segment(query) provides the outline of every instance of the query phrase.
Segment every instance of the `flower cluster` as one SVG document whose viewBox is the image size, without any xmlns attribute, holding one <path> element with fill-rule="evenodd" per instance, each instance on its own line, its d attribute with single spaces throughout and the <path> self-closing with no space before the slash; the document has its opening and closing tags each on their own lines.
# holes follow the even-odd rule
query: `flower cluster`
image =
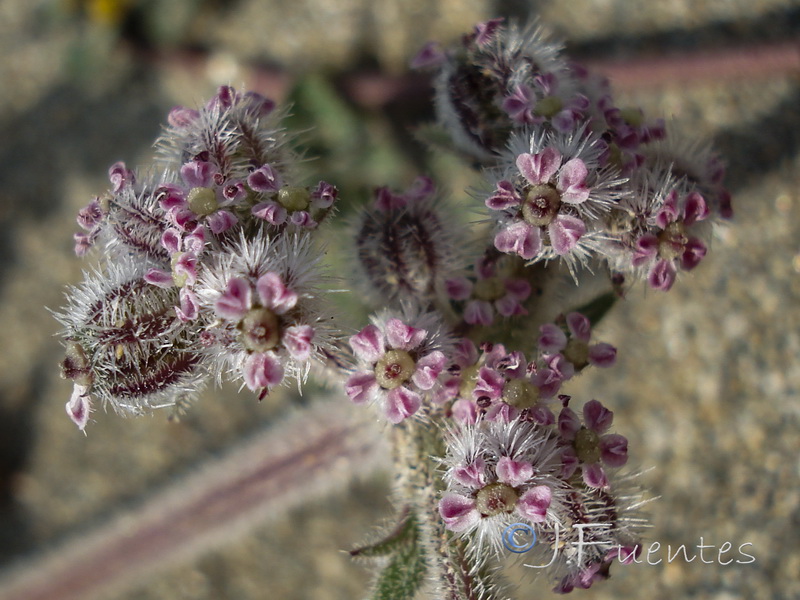
<svg viewBox="0 0 800 600">
<path fill-rule="evenodd" d="M 76 383 L 68 411 L 82 429 L 86 424 L 92 396 L 126 414 L 174 404 L 196 394 L 209 377 L 240 379 L 261 398 L 288 374 L 300 380 L 306 377 L 312 361 L 333 339 L 325 306 L 317 301 L 322 274 L 317 261 L 322 253 L 313 243 L 310 236 L 331 213 L 338 191 L 324 180 L 308 188 L 299 183 L 293 171 L 294 159 L 274 103 L 260 95 L 224 87 L 199 110 L 177 107 L 170 114 L 165 132 L 158 141 L 161 167 L 141 176 L 118 162 L 109 169 L 110 189 L 79 212 L 75 251 L 82 257 L 95 245 L 105 246 L 105 262 L 98 273 L 70 294 L 70 306 L 60 315 L 69 349 L 63 372 Z"/>
</svg>

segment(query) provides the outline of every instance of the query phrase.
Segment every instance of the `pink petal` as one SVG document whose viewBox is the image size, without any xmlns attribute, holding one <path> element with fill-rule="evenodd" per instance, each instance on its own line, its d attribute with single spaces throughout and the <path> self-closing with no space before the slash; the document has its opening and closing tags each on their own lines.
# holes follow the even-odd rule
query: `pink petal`
<svg viewBox="0 0 800 600">
<path fill-rule="evenodd" d="M 282 180 L 279 173 L 269 164 L 265 164 L 251 173 L 247 178 L 247 182 L 250 188 L 257 192 L 276 192 L 281 188 Z"/>
<path fill-rule="evenodd" d="M 586 226 L 582 220 L 576 217 L 560 214 L 550 224 L 548 228 L 551 244 L 555 252 L 560 255 L 564 255 L 576 247 L 578 240 L 586 233 Z"/>
<path fill-rule="evenodd" d="M 540 335 L 538 341 L 538 346 L 540 350 L 547 353 L 558 352 L 566 347 L 567 343 L 567 337 L 564 331 L 558 326 L 551 323 L 540 326 Z"/>
<path fill-rule="evenodd" d="M 628 459 L 628 441 L 624 436 L 617 434 L 606 434 L 600 439 L 599 446 L 601 454 L 601 460 L 610 467 L 618 468 L 626 464 Z"/>
<path fill-rule="evenodd" d="M 183 238 L 183 246 L 185 250 L 197 255 L 199 255 L 204 249 L 206 237 L 205 226 L 198 224 L 191 232 Z"/>
<path fill-rule="evenodd" d="M 687 242 L 683 253 L 681 257 L 681 268 L 687 271 L 693 269 L 705 256 L 707 252 L 707 248 L 703 242 L 696 238 L 690 238 Z"/>
<path fill-rule="evenodd" d="M 479 512 L 477 511 L 475 501 L 458 494 L 450 493 L 446 493 L 439 502 L 439 512 L 445 523 L 446 528 L 451 531 L 460 532 L 471 529 L 477 525 L 481 518 Z"/>
<path fill-rule="evenodd" d="M 502 392 L 505 384 L 505 379 L 503 375 L 494 370 L 484 366 L 479 369 L 475 387 L 472 393 L 473 398 L 477 399 L 483 397 L 487 397 L 493 400 L 498 399 L 502 396 Z"/>
<path fill-rule="evenodd" d="M 149 283 L 165 289 L 174 286 L 174 281 L 171 273 L 160 269 L 150 268 L 144 276 L 144 280 Z"/>
<path fill-rule="evenodd" d="M 296 306 L 298 297 L 296 293 L 286 287 L 280 275 L 274 272 L 268 272 L 260 277 L 256 283 L 256 290 L 263 305 L 278 314 L 283 314 Z"/>
<path fill-rule="evenodd" d="M 197 277 L 197 258 L 193 252 L 183 252 L 173 266 L 173 272 L 177 279 L 180 286 L 182 280 L 184 285 L 192 286 L 196 283 Z"/>
<path fill-rule="evenodd" d="M 557 186 L 561 194 L 562 201 L 571 204 L 579 204 L 585 202 L 588 198 L 591 190 L 584 184 L 588 174 L 588 170 L 584 162 L 578 158 L 573 158 L 560 167 Z"/>
<path fill-rule="evenodd" d="M 238 220 L 234 214 L 226 210 L 217 210 L 217 211 L 206 217 L 206 222 L 213 233 L 217 235 L 226 231 L 237 224 Z"/>
<path fill-rule="evenodd" d="M 376 325 L 370 324 L 363 328 L 359 333 L 354 335 L 349 338 L 349 343 L 357 357 L 361 360 L 367 363 L 374 364 L 383 356 L 385 348 L 384 336 Z"/>
<path fill-rule="evenodd" d="M 66 411 L 71 420 L 76 424 L 81 431 L 84 431 L 89 419 L 91 411 L 91 404 L 88 386 L 82 386 L 75 383 L 70 400 L 66 404 Z"/>
<path fill-rule="evenodd" d="M 566 321 L 571 334 L 574 338 L 587 343 L 591 337 L 591 321 L 581 313 L 573 312 L 566 315 Z"/>
<path fill-rule="evenodd" d="M 174 228 L 168 228 L 163 232 L 161 239 L 161 245 L 171 254 L 179 252 L 181 248 L 181 232 Z"/>
<path fill-rule="evenodd" d="M 528 261 L 533 258 L 541 252 L 542 244 L 539 229 L 533 227 L 527 223 L 522 221 L 516 221 L 498 233 L 494 239 L 494 245 L 499 251 L 510 254 L 517 254 Z"/>
<path fill-rule="evenodd" d="M 464 312 L 464 318 L 465 322 L 471 325 L 479 324 L 486 326 L 490 325 L 493 321 L 493 313 L 492 306 L 489 302 L 481 300 L 472 300 L 466 304 Z"/>
<path fill-rule="evenodd" d="M 409 326 L 399 319 L 395 318 L 387 319 L 385 329 L 385 333 L 388 346 L 393 349 L 412 350 L 416 348 L 423 342 L 427 335 L 427 331 Z"/>
<path fill-rule="evenodd" d="M 311 229 L 317 226 L 318 224 L 311 216 L 309 212 L 301 210 L 292 213 L 290 217 L 290 223 L 296 226 Z"/>
<path fill-rule="evenodd" d="M 320 181 L 316 189 L 310 194 L 313 200 L 313 204 L 316 208 L 325 209 L 331 207 L 338 195 L 338 189 L 331 184 L 324 181 Z"/>
<path fill-rule="evenodd" d="M 517 299 L 510 295 L 507 295 L 494 302 L 494 306 L 498 313 L 504 317 L 509 317 L 522 314 L 527 314 L 527 312 L 521 305 Z"/>
<path fill-rule="evenodd" d="M 709 209 L 705 200 L 702 195 L 697 192 L 690 192 L 686 198 L 684 208 L 684 216 L 683 221 L 685 226 L 690 226 L 696 222 L 701 221 L 707 218 L 709 214 Z"/>
<path fill-rule="evenodd" d="M 639 238 L 636 243 L 636 247 L 632 259 L 632 264 L 635 268 L 648 262 L 657 255 L 659 243 L 657 236 L 650 234 L 646 234 Z"/>
<path fill-rule="evenodd" d="M 484 46 L 490 43 L 492 39 L 504 20 L 504 18 L 500 17 L 477 24 L 474 29 L 475 37 L 475 43 L 479 46 Z"/>
<path fill-rule="evenodd" d="M 211 164 L 205 161 L 193 160 L 182 165 L 180 172 L 182 178 L 188 188 L 201 187 L 209 187 L 213 173 L 213 168 Z"/>
<path fill-rule="evenodd" d="M 519 301 L 524 301 L 530 296 L 531 290 L 531 285 L 525 279 L 509 279 L 505 281 L 505 288 L 509 295 Z"/>
<path fill-rule="evenodd" d="M 135 178 L 133 172 L 126 168 L 125 162 L 117 162 L 110 167 L 108 171 L 109 178 L 112 185 L 112 189 L 114 193 L 121 191 L 123 187 L 134 182 Z"/>
<path fill-rule="evenodd" d="M 513 206 L 517 206 L 522 202 L 522 198 L 517 192 L 513 184 L 508 181 L 503 180 L 497 183 L 497 187 L 493 195 L 485 200 L 485 205 L 492 210 L 503 210 Z"/>
<path fill-rule="evenodd" d="M 314 336 L 314 329 L 310 326 L 304 324 L 299 326 L 292 326 L 285 329 L 281 338 L 282 342 L 287 349 L 289 353 L 295 360 L 304 361 L 309 359 L 312 348 L 311 342 Z"/>
<path fill-rule="evenodd" d="M 517 167 L 522 175 L 532 184 L 549 183 L 558 170 L 561 164 L 562 157 L 559 151 L 552 147 L 548 147 L 541 152 L 534 155 L 525 153 L 518 156 L 516 162 Z"/>
<path fill-rule="evenodd" d="M 222 193 L 223 199 L 220 203 L 221 206 L 229 206 L 235 204 L 246 197 L 247 191 L 241 181 L 228 181 L 222 189 Z"/>
<path fill-rule="evenodd" d="M 285 208 L 276 202 L 270 201 L 264 201 L 253 206 L 251 210 L 251 214 L 274 225 L 282 225 L 287 219 L 288 214 Z"/>
<path fill-rule="evenodd" d="M 672 189 L 665 199 L 663 204 L 656 216 L 656 223 L 661 230 L 666 229 L 667 225 L 677 220 L 678 216 L 678 199 L 676 191 Z"/>
<path fill-rule="evenodd" d="M 583 408 L 583 412 L 584 422 L 587 428 L 599 434 L 603 433 L 609 429 L 613 421 L 613 412 L 606 408 L 598 401 L 593 399 L 585 404 Z"/>
<path fill-rule="evenodd" d="M 486 420 L 494 422 L 509 423 L 517 419 L 520 412 L 516 407 L 511 406 L 505 402 L 495 402 L 488 410 L 485 415 Z"/>
<path fill-rule="evenodd" d="M 446 362 L 445 355 L 439 351 L 434 351 L 417 361 L 416 369 L 411 378 L 412 382 L 421 390 L 430 390 L 435 384 L 438 377 L 444 369 Z"/>
<path fill-rule="evenodd" d="M 465 277 L 449 278 L 445 282 L 445 291 L 450 298 L 454 300 L 464 300 L 470 297 L 473 286 L 472 282 Z"/>
<path fill-rule="evenodd" d="M 279 361 L 272 355 L 265 353 L 253 353 L 246 359 L 243 370 L 243 374 L 246 385 L 250 390 L 255 392 L 262 388 L 269 387 L 279 384 L 283 380 L 284 371 L 283 367 Z"/>
<path fill-rule="evenodd" d="M 425 45 L 411 61 L 409 66 L 413 69 L 419 69 L 438 66 L 444 63 L 446 56 L 439 43 L 434 41 L 428 41 Z"/>
<path fill-rule="evenodd" d="M 579 466 L 580 462 L 573 448 L 569 447 L 563 450 L 561 454 L 561 459 L 562 467 L 560 477 L 565 480 L 567 480 L 572 476 Z"/>
<path fill-rule="evenodd" d="M 421 405 L 421 398 L 417 393 L 410 390 L 403 386 L 390 390 L 386 397 L 385 409 L 387 418 L 391 423 L 396 424 L 411 416 L 418 411 Z"/>
<path fill-rule="evenodd" d="M 675 267 L 671 261 L 663 260 L 658 260 L 651 269 L 648 275 L 648 282 L 651 287 L 663 291 L 667 291 L 671 288 L 675 281 L 677 272 Z"/>
<path fill-rule="evenodd" d="M 581 423 L 579 418 L 576 413 L 569 408 L 564 407 L 560 412 L 558 418 L 558 427 L 559 433 L 564 440 L 570 441 L 574 440 L 577 433 L 581 427 Z"/>
<path fill-rule="evenodd" d="M 195 123 L 199 116 L 199 111 L 180 106 L 175 106 L 169 113 L 167 119 L 170 126 L 178 128 L 185 128 Z"/>
<path fill-rule="evenodd" d="M 180 292 L 180 307 L 176 308 L 176 313 L 179 319 L 183 322 L 188 322 L 197 319 L 199 312 L 199 307 L 196 296 L 192 290 L 186 287 L 183 287 Z"/>
<path fill-rule="evenodd" d="M 533 109 L 536 99 L 533 90 L 526 84 L 516 85 L 512 94 L 505 97 L 502 103 L 502 107 L 512 120 L 520 124 L 529 124 L 534 122 L 535 118 L 533 113 Z"/>
<path fill-rule="evenodd" d="M 480 489 L 486 485 L 485 470 L 486 466 L 485 461 L 478 456 L 473 462 L 466 466 L 462 466 L 456 467 L 453 471 L 453 477 L 457 482 L 466 487 L 474 489 Z"/>
<path fill-rule="evenodd" d="M 607 488 L 609 484 L 605 471 L 600 463 L 596 463 L 592 464 L 584 464 L 582 467 L 582 477 L 587 486 L 594 488 Z"/>
<path fill-rule="evenodd" d="M 478 421 L 479 415 L 478 409 L 476 403 L 470 400 L 462 398 L 453 403 L 452 410 L 452 417 L 457 424 L 464 425 L 474 424 Z"/>
<path fill-rule="evenodd" d="M 250 285 L 247 280 L 240 278 L 231 278 L 228 282 L 225 292 L 217 299 L 214 306 L 216 315 L 227 320 L 237 321 L 241 320 L 252 306 L 252 294 Z"/>
<path fill-rule="evenodd" d="M 598 343 L 589 347 L 588 352 L 588 359 L 590 364 L 602 368 L 607 368 L 612 366 L 616 363 L 617 349 L 609 343 Z"/>
<path fill-rule="evenodd" d="M 353 373 L 347 380 L 345 386 L 345 390 L 349 398 L 356 404 L 362 404 L 372 399 L 373 393 L 377 388 L 377 383 L 373 373 Z"/>
<path fill-rule="evenodd" d="M 525 461 L 515 460 L 507 456 L 503 456 L 498 461 L 496 468 L 496 473 L 499 481 L 514 487 L 520 486 L 527 482 L 533 475 L 534 471 L 532 464 Z"/>
<path fill-rule="evenodd" d="M 552 492 L 549 486 L 544 485 L 540 485 L 527 490 L 518 500 L 516 506 L 516 511 L 531 522 L 536 523 L 545 521 L 547 510 L 551 504 L 552 496 Z"/>
</svg>

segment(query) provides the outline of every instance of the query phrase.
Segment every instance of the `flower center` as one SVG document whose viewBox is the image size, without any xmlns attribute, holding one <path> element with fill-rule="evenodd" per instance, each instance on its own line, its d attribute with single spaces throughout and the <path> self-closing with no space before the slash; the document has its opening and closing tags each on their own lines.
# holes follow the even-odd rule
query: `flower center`
<svg viewBox="0 0 800 600">
<path fill-rule="evenodd" d="M 600 451 L 599 446 L 600 436 L 595 432 L 585 427 L 583 427 L 577 432 L 574 442 L 574 446 L 578 459 L 582 462 L 592 464 L 600 461 Z"/>
<path fill-rule="evenodd" d="M 505 286 L 501 278 L 497 277 L 490 277 L 492 278 L 482 279 L 477 281 L 474 287 L 474 294 L 478 299 L 488 301 L 493 301 L 503 297 L 506 293 Z"/>
<path fill-rule="evenodd" d="M 278 317 L 268 309 L 261 307 L 250 309 L 238 326 L 241 331 L 242 338 L 242 342 L 246 349 L 255 352 L 264 352 L 273 348 L 278 344 L 280 337 Z"/>
<path fill-rule="evenodd" d="M 476 498 L 476 507 L 483 517 L 494 516 L 503 513 L 511 513 L 515 507 L 519 497 L 516 491 L 510 486 L 503 483 L 497 482 L 488 485 L 478 491 Z"/>
<path fill-rule="evenodd" d="M 305 188 L 297 187 L 283 187 L 278 191 L 277 198 L 278 202 L 285 208 L 290 211 L 307 210 L 310 200 L 310 194 Z"/>
<path fill-rule="evenodd" d="M 190 190 L 186 199 L 189 207 L 191 211 L 200 216 L 206 216 L 211 214 L 219 208 L 214 190 L 206 187 L 195 187 Z"/>
<path fill-rule="evenodd" d="M 535 405 L 539 399 L 539 392 L 538 388 L 529 382 L 523 379 L 511 379 L 504 385 L 502 399 L 508 404 L 520 408 L 527 408 Z"/>
<path fill-rule="evenodd" d="M 522 207 L 522 217 L 529 225 L 544 227 L 550 224 L 558 214 L 561 203 L 560 195 L 554 187 L 548 184 L 541 184 L 532 186 L 527 194 Z"/>
<path fill-rule="evenodd" d="M 556 115 L 562 110 L 563 104 L 559 98 L 555 96 L 547 96 L 537 101 L 534 109 L 534 113 L 539 116 L 550 118 Z"/>
<path fill-rule="evenodd" d="M 391 390 L 400 386 L 408 380 L 414 374 L 416 365 L 414 360 L 409 353 L 403 350 L 388 350 L 376 364 L 374 371 L 377 382 L 382 388 Z"/>
<path fill-rule="evenodd" d="M 579 371 L 588 365 L 589 348 L 587 343 L 581 340 L 575 338 L 571 338 L 564 349 L 563 354 L 566 359 Z"/>
<path fill-rule="evenodd" d="M 684 253 L 685 246 L 688 241 L 683 223 L 678 221 L 668 224 L 665 230 L 658 234 L 658 238 L 659 242 L 658 247 L 658 253 L 661 258 L 667 260 L 671 260 L 679 257 Z"/>
</svg>

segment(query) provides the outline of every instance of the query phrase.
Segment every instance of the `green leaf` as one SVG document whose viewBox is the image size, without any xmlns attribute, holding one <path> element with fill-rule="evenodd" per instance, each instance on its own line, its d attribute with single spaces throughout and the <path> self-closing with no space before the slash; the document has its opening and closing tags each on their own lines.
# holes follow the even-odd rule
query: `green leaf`
<svg viewBox="0 0 800 600">
<path fill-rule="evenodd" d="M 403 547 L 392 559 L 388 566 L 381 572 L 377 580 L 372 598 L 374 600 L 413 600 L 423 583 L 427 567 L 422 549 L 416 542 Z"/>
<path fill-rule="evenodd" d="M 406 507 L 401 514 L 399 522 L 395 528 L 378 541 L 350 551 L 350 555 L 354 557 L 365 557 L 369 558 L 387 556 L 395 552 L 399 552 L 403 547 L 412 544 L 416 544 L 417 527 L 415 518 L 411 515 L 408 507 Z"/>
</svg>

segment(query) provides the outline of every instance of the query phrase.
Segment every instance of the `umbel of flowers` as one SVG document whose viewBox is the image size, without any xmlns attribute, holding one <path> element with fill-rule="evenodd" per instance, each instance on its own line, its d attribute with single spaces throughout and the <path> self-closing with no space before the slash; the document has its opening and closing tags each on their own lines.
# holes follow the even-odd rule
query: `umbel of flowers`
<svg viewBox="0 0 800 600">
<path fill-rule="evenodd" d="M 676 126 L 616 103 L 606 79 L 568 61 L 540 27 L 493 19 L 477 26 L 450 49 L 428 43 L 412 65 L 433 71 L 437 118 L 432 138 L 479 168 L 482 182 L 466 192 L 443 193 L 430 176 L 419 176 L 402 193 L 383 186 L 366 191 L 347 228 L 336 229 L 337 188 L 322 177 L 302 178 L 292 135 L 283 128 L 285 112 L 264 96 L 224 86 L 201 108 L 175 107 L 168 116 L 154 167 L 133 170 L 118 161 L 109 168 L 110 187 L 78 212 L 75 254 L 97 260 L 82 284 L 69 288 L 65 308 L 56 315 L 62 324 L 65 350 L 61 373 L 74 384 L 66 413 L 84 431 L 99 403 L 127 416 L 164 408 L 182 409 L 212 382 L 233 381 L 261 400 L 279 387 L 318 375 L 335 380 L 344 398 L 375 419 L 394 444 L 394 491 L 401 523 L 361 554 L 381 557 L 374 596 L 410 600 L 425 592 L 433 597 L 498 599 L 508 597 L 501 568 L 509 553 L 508 534 L 526 527 L 540 540 L 526 561 L 546 563 L 556 592 L 592 586 L 639 553 L 642 500 L 626 437 L 614 429 L 613 405 L 593 398 L 572 399 L 571 381 L 616 363 L 617 347 L 597 338 L 595 327 L 612 304 L 638 283 L 665 292 L 699 266 L 710 248 L 714 224 L 733 215 L 721 161 L 708 147 L 681 137 Z M 358 326 L 348 328 L 333 308 L 348 289 Z M 326 248 L 333 245 L 351 257 L 347 270 L 326 265 Z"/>
</svg>

